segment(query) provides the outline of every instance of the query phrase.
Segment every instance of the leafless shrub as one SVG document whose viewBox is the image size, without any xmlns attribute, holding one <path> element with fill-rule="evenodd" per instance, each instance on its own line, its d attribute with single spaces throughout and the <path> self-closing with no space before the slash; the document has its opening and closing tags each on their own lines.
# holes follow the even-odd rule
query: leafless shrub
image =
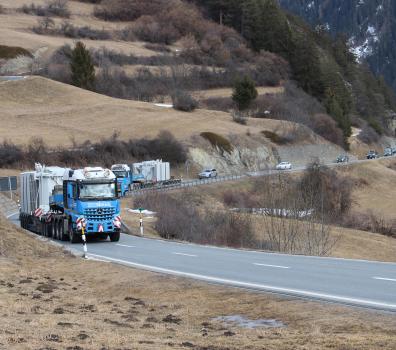
<svg viewBox="0 0 396 350">
<path fill-rule="evenodd" d="M 232 116 L 233 121 L 237 123 L 242 125 L 246 125 L 247 123 L 247 118 L 248 118 L 247 114 L 241 111 L 235 110 L 233 110 L 231 114 Z"/>
<path fill-rule="evenodd" d="M 64 36 L 70 38 L 86 39 L 95 40 L 109 40 L 112 36 L 110 32 L 103 30 L 97 30 L 90 27 L 89 26 L 77 27 L 67 21 L 64 22 L 58 26 L 55 26 L 55 22 L 49 17 L 45 17 L 44 19 L 39 20 L 37 25 L 32 28 L 33 31 L 38 34 L 53 35 Z"/>
<path fill-rule="evenodd" d="M 260 190 L 263 206 L 266 210 L 262 211 L 263 215 L 262 220 L 261 241 L 264 248 L 282 252 L 291 253 L 315 255 L 328 255 L 338 240 L 330 235 L 330 229 L 327 223 L 327 213 L 321 209 L 320 211 L 310 206 L 302 192 L 297 190 L 293 184 L 286 178 L 279 177 L 275 182 L 269 182 L 266 178 L 262 181 Z M 324 196 L 320 192 L 316 192 L 317 197 Z"/>
<path fill-rule="evenodd" d="M 351 213 L 343 218 L 341 224 L 345 227 L 371 232 L 377 233 L 396 238 L 396 220 L 390 220 L 385 218 L 380 214 L 373 212 L 375 211 L 370 210 L 365 213 Z"/>
<path fill-rule="evenodd" d="M 205 244 L 209 244 L 234 247 L 255 247 L 255 241 L 250 216 L 244 214 L 227 211 L 211 211 L 206 208 L 202 208 L 198 209 L 190 199 L 187 191 L 180 199 L 166 194 L 153 194 L 145 196 L 145 199 L 138 199 L 134 202 L 156 211 L 157 217 L 155 228 L 162 237 L 169 239 L 175 239 Z"/>
<path fill-rule="evenodd" d="M 70 12 L 67 5 L 68 0 L 52 0 L 47 2 L 45 6 L 37 5 L 33 3 L 29 5 L 23 5 L 20 9 L 23 13 L 40 16 L 54 16 L 66 18 L 70 18 Z"/>
<path fill-rule="evenodd" d="M 198 106 L 198 102 L 187 92 L 182 90 L 177 89 L 172 95 L 173 108 L 177 110 L 183 111 L 186 112 L 191 112 L 195 110 Z"/>
<path fill-rule="evenodd" d="M 8 141 L 3 141 L 3 142 L 0 146 L 0 167 L 2 168 L 6 168 L 11 167 L 11 166 L 20 164 L 23 160 L 24 159 L 24 155 L 22 149 L 18 146 Z"/>
<path fill-rule="evenodd" d="M 369 125 L 366 123 L 363 127 L 361 131 L 358 136 L 358 139 L 367 144 L 369 144 L 374 143 L 378 141 L 380 137 L 376 131 Z"/>
<path fill-rule="evenodd" d="M 119 139 L 118 133 L 114 133 L 111 137 L 102 139 L 101 141 L 94 143 L 87 141 L 80 144 L 75 143 L 72 148 L 62 148 L 50 149 L 41 138 L 34 138 L 24 147 L 18 146 L 8 141 L 0 145 L 0 167 L 13 167 L 25 166 L 29 167 L 33 166 L 35 162 L 39 162 L 47 164 L 58 164 L 68 166 L 79 166 L 89 164 L 99 164 L 109 166 L 115 163 L 126 162 L 136 160 L 161 159 L 165 159 L 173 164 L 184 163 L 188 157 L 184 147 L 180 142 L 176 140 L 172 134 L 166 131 L 161 131 L 155 139 L 141 139 L 124 141 Z"/>
</svg>

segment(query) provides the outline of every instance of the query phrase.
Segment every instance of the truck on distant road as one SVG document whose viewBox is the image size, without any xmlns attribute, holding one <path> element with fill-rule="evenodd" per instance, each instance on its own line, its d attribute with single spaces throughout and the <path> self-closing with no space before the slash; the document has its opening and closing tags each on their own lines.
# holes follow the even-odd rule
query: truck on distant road
<svg viewBox="0 0 396 350">
<path fill-rule="evenodd" d="M 98 167 L 90 167 L 74 170 L 68 168 L 48 167 L 36 164 L 35 171 L 24 172 L 20 176 L 21 191 L 20 196 L 20 221 L 23 228 L 44 236 L 60 240 L 69 240 L 73 243 L 81 242 L 83 226 L 87 236 L 94 236 L 104 239 L 109 237 L 111 241 L 119 241 L 121 228 L 120 205 L 118 198 L 117 183 L 116 177 L 111 170 Z"/>
<path fill-rule="evenodd" d="M 144 174 L 138 173 L 133 173 L 132 169 L 133 165 L 129 166 L 128 164 L 116 164 L 112 165 L 111 169 L 117 178 L 118 186 L 118 190 L 121 196 L 125 196 L 132 188 L 134 184 L 140 184 L 145 182 Z"/>
<path fill-rule="evenodd" d="M 138 163 L 128 164 L 116 164 L 112 165 L 111 169 L 117 177 L 119 195 L 124 196 L 129 192 L 134 189 L 163 186 L 171 185 L 176 183 L 180 183 L 181 179 L 175 179 L 170 176 L 170 163 L 159 160 L 152 160 Z"/>
</svg>

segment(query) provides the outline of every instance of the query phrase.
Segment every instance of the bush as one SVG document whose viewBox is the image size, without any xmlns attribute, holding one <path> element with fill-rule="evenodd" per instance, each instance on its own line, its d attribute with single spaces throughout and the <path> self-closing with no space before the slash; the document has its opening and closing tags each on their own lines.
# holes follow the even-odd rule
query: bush
<svg viewBox="0 0 396 350">
<path fill-rule="evenodd" d="M 73 149 L 58 148 L 50 150 L 41 138 L 33 138 L 26 147 L 21 147 L 6 141 L 0 144 L 0 167 L 32 167 L 36 161 L 47 164 L 57 164 L 65 166 L 84 166 L 87 164 L 94 164 L 103 165 L 110 167 L 112 164 L 130 162 L 138 160 L 161 159 L 167 160 L 173 164 L 184 164 L 187 159 L 187 153 L 184 147 L 180 142 L 176 140 L 172 134 L 166 131 L 161 131 L 155 139 L 142 139 L 123 141 L 119 140 L 118 133 L 115 133 L 109 138 L 93 143 L 86 141 L 80 144 L 74 143 Z"/>
<path fill-rule="evenodd" d="M 0 14 L 5 14 L 6 12 L 6 11 L 3 5 L 0 4 Z"/>
<path fill-rule="evenodd" d="M 174 239 L 181 240 L 203 244 L 208 244 L 240 248 L 241 247 L 255 247 L 256 243 L 253 232 L 251 220 L 249 216 L 234 212 L 210 211 L 206 208 L 198 209 L 191 200 L 188 192 L 184 192 L 182 196 L 176 198 L 167 194 L 155 194 L 146 196 L 145 200 L 138 199 L 139 204 L 144 203 L 145 206 L 157 212 L 157 219 L 155 227 L 161 237 L 168 239 Z"/>
<path fill-rule="evenodd" d="M 276 143 L 274 144 L 282 145 L 288 143 L 289 141 L 288 139 L 284 137 L 279 135 L 275 132 L 267 130 L 263 130 L 262 133 L 265 137 L 271 140 L 271 142 Z"/>
<path fill-rule="evenodd" d="M 56 27 L 54 21 L 50 17 L 46 17 L 43 19 L 39 20 L 37 25 L 32 28 L 33 31 L 38 34 L 52 35 L 63 36 L 70 38 L 82 39 L 99 40 L 107 40 L 112 38 L 112 34 L 107 31 L 103 30 L 99 30 L 93 29 L 89 26 L 77 27 L 69 22 L 65 21 L 61 25 Z"/>
<path fill-rule="evenodd" d="M 15 58 L 19 56 L 24 56 L 33 57 L 31 53 L 27 50 L 21 47 L 14 47 L 2 45 L 0 45 L 0 59 L 11 59 Z"/>
<path fill-rule="evenodd" d="M 367 144 L 372 144 L 377 142 L 380 138 L 380 137 L 378 134 L 370 125 L 366 124 L 367 125 L 364 125 L 361 131 L 358 135 L 358 139 L 363 142 Z"/>
<path fill-rule="evenodd" d="M 246 125 L 247 123 L 247 116 L 242 113 L 243 112 L 237 111 L 232 111 L 232 115 L 233 121 L 237 123 L 242 125 Z"/>
<path fill-rule="evenodd" d="M 22 149 L 19 147 L 8 141 L 3 141 L 3 142 L 0 146 L 0 167 L 2 168 L 6 168 L 14 166 L 17 166 L 22 163 L 24 159 L 24 155 Z"/>
<path fill-rule="evenodd" d="M 176 90 L 172 95 L 173 108 L 177 110 L 183 111 L 186 112 L 191 112 L 195 110 L 198 106 L 198 103 L 188 92 L 180 90 Z"/>
<path fill-rule="evenodd" d="M 69 0 L 50 0 L 45 6 L 37 5 L 33 3 L 29 5 L 23 5 L 20 11 L 27 14 L 41 16 L 56 16 L 66 18 L 70 18 L 70 11 L 68 10 L 67 1 Z"/>
<path fill-rule="evenodd" d="M 350 181 L 346 178 L 338 176 L 336 172 L 317 162 L 313 162 L 308 167 L 298 185 L 298 188 L 302 195 L 306 208 L 312 208 L 318 213 L 324 213 L 329 220 L 339 219 L 348 213 L 352 205 L 352 187 Z"/>
<path fill-rule="evenodd" d="M 218 148 L 222 153 L 226 152 L 231 154 L 234 148 L 230 142 L 229 140 L 222 136 L 212 132 L 203 132 L 199 135 L 211 143 L 212 146 Z"/>
</svg>

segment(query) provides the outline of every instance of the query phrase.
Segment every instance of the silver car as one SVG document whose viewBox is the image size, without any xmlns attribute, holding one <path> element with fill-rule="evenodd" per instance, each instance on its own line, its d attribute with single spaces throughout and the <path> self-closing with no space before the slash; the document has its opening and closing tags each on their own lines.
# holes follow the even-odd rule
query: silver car
<svg viewBox="0 0 396 350">
<path fill-rule="evenodd" d="M 217 177 L 217 173 L 216 169 L 205 169 L 205 170 L 198 174 L 198 176 L 200 179 L 215 178 Z"/>
<path fill-rule="evenodd" d="M 288 170 L 292 169 L 292 166 L 290 162 L 283 162 L 279 163 L 276 167 L 276 170 Z"/>
</svg>

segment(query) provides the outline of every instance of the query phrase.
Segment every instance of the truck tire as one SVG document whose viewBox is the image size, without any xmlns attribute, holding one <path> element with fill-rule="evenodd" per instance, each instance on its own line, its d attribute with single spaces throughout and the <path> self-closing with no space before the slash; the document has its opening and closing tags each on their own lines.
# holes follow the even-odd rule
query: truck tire
<svg viewBox="0 0 396 350">
<path fill-rule="evenodd" d="M 71 220 L 70 222 L 69 220 L 69 225 L 68 229 L 69 237 L 70 242 L 74 244 L 75 243 L 79 243 L 81 240 L 81 235 L 80 235 L 76 232 L 74 230 L 72 226 Z"/>
<path fill-rule="evenodd" d="M 59 221 L 59 233 L 60 239 L 61 241 L 65 241 L 69 239 L 68 238 L 65 234 L 64 225 L 64 220 L 62 217 Z"/>
<path fill-rule="evenodd" d="M 45 237 L 48 237 L 48 232 L 49 226 L 47 222 L 44 222 L 43 227 L 43 234 L 41 234 Z"/>
<path fill-rule="evenodd" d="M 110 234 L 109 235 L 111 242 L 118 242 L 120 238 L 120 232 L 118 231 L 116 232 L 114 232 Z"/>
<path fill-rule="evenodd" d="M 51 238 L 56 239 L 56 224 L 55 220 L 52 220 L 49 225 L 50 225 L 49 228 L 49 237 L 53 237 Z"/>
</svg>

